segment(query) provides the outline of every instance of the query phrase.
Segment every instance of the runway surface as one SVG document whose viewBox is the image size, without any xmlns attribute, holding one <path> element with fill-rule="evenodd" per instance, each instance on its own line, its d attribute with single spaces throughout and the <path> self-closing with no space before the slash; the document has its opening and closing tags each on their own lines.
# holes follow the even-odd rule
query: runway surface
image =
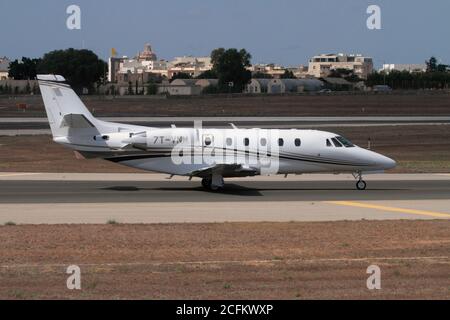
<svg viewBox="0 0 450 320">
<path fill-rule="evenodd" d="M 402 175 L 372 175 L 365 177 L 369 187 L 364 191 L 355 190 L 355 181 L 351 175 L 311 175 L 284 177 L 259 177 L 244 179 L 230 179 L 226 181 L 226 189 L 219 193 L 204 191 L 199 180 L 188 181 L 185 177 L 178 177 L 169 182 L 166 175 L 152 174 L 56 174 L 34 173 L 0 173 L 0 223 L 11 221 L 18 223 L 104 223 L 111 219 L 126 223 L 207 222 L 242 221 L 324 221 L 374 219 L 450 219 L 450 174 Z"/>
</svg>

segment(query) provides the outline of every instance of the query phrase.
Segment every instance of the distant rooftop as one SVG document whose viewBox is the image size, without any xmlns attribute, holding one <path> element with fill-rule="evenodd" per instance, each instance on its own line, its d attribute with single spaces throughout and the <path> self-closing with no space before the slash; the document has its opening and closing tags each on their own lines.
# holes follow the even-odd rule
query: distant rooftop
<svg viewBox="0 0 450 320">
<path fill-rule="evenodd" d="M 0 58 L 0 72 L 5 72 L 9 71 L 9 66 L 11 62 L 8 58 L 4 57 L 2 58 Z"/>
<path fill-rule="evenodd" d="M 329 53 L 325 54 L 320 54 L 313 56 L 316 57 L 346 57 L 344 56 L 353 57 L 363 57 L 363 55 L 359 53 L 355 54 L 337 53 Z"/>
</svg>

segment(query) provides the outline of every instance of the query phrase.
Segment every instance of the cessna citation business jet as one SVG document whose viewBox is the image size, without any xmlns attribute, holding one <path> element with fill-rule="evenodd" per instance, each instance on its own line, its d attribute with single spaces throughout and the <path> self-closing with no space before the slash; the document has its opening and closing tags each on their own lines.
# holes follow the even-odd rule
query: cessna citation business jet
<svg viewBox="0 0 450 320">
<path fill-rule="evenodd" d="M 64 77 L 57 75 L 38 75 L 39 84 L 54 141 L 74 150 L 77 154 L 87 158 L 100 158 L 135 168 L 181 176 L 202 178 L 202 185 L 211 191 L 224 188 L 224 178 L 254 176 L 259 175 L 317 173 L 352 173 L 357 181 L 356 188 L 363 191 L 366 187 L 362 174 L 380 172 L 395 167 L 396 162 L 387 157 L 354 145 L 342 136 L 332 133 L 313 130 L 239 129 L 231 123 L 230 129 L 203 129 L 200 122 L 195 122 L 193 128 L 178 128 L 174 125 L 170 128 L 156 128 L 107 122 L 97 119 L 91 114 L 77 95 L 65 82 Z"/>
</svg>

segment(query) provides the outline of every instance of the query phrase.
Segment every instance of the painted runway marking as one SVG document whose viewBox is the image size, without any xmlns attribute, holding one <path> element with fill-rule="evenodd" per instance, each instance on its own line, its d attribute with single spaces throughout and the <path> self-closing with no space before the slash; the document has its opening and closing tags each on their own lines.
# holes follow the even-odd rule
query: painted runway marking
<svg viewBox="0 0 450 320">
<path fill-rule="evenodd" d="M 450 214 L 438 212 L 422 210 L 409 209 L 377 205 L 365 203 L 356 202 L 348 201 L 331 201 L 327 203 L 345 206 L 364 208 L 386 211 L 404 213 L 409 214 L 429 216 L 443 218 L 450 218 Z"/>
</svg>

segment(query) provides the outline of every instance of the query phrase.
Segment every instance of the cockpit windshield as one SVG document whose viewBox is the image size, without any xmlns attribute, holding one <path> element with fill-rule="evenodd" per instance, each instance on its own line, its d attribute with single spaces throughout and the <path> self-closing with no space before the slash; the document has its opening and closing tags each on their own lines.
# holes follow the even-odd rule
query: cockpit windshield
<svg viewBox="0 0 450 320">
<path fill-rule="evenodd" d="M 347 139 L 341 136 L 336 136 L 338 137 L 335 137 L 338 141 L 346 147 L 348 148 L 349 147 L 354 147 L 354 144 L 352 143 Z"/>
</svg>

